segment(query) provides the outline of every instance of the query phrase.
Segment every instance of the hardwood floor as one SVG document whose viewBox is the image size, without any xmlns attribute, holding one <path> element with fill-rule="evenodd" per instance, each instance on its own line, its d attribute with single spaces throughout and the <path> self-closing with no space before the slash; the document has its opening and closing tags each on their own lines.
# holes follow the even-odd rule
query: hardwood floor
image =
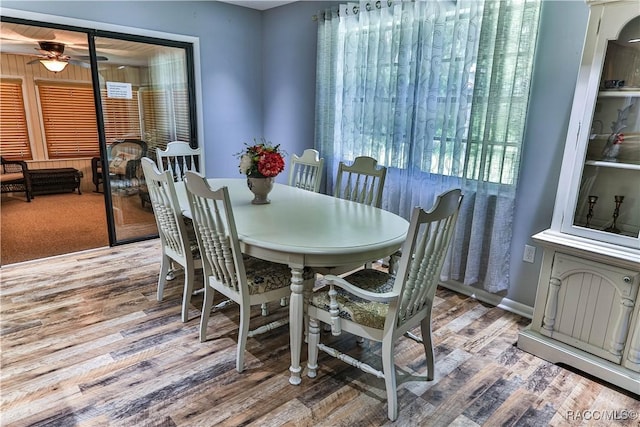
<svg viewBox="0 0 640 427">
<path fill-rule="evenodd" d="M 289 365 L 288 330 L 286 326 L 247 341 L 246 370 L 240 374 L 234 370 L 239 309 L 234 304 L 212 314 L 209 327 L 210 341 L 199 343 L 198 331 L 200 296 L 194 298 L 188 324 L 180 321 L 181 274 L 165 288 L 165 301 L 156 301 L 156 282 L 159 269 L 159 241 L 152 241 L 79 253 L 1 268 L 1 386 L 0 425 L 5 426 L 207 426 L 219 425 L 288 426 L 478 426 L 613 425 L 638 426 L 639 397 L 545 361 L 515 348 L 517 333 L 529 320 L 444 289 L 438 290 L 433 322 L 436 357 L 436 379 L 426 382 L 424 355 L 420 345 L 408 339 L 400 340 L 397 350 L 400 416 L 396 423 L 388 422 L 383 381 L 321 353 L 317 379 L 304 378 L 301 387 L 288 384 Z M 354 356 L 366 355 L 369 363 L 379 367 L 378 344 L 365 342 L 360 348 L 350 336 L 337 337 L 334 346 Z M 252 313 L 252 327 L 289 314 L 286 308 L 273 307 L 271 316 L 262 317 L 257 306 Z"/>
</svg>

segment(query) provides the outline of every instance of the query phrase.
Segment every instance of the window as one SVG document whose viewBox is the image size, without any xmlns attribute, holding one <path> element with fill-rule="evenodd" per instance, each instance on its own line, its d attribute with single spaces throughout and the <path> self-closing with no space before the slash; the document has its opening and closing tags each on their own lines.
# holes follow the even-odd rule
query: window
<svg viewBox="0 0 640 427">
<path fill-rule="evenodd" d="M 140 90 L 140 101 L 142 105 L 142 121 L 145 134 L 150 137 L 148 143 L 153 141 L 153 145 L 164 148 L 171 141 L 178 140 L 187 142 L 191 142 L 190 126 L 189 95 L 187 87 L 178 85 L 168 89 L 144 89 Z"/>
<path fill-rule="evenodd" d="M 145 134 L 151 137 L 147 139 L 153 139 L 155 147 L 164 147 L 173 140 L 171 134 L 171 125 L 170 120 L 172 116 L 170 113 L 171 110 L 169 105 L 166 91 L 162 90 L 148 89 L 140 90 L 142 109 L 142 118 Z"/>
<path fill-rule="evenodd" d="M 98 133 L 92 85 L 88 84 L 64 84 L 48 82 L 38 82 L 37 84 L 48 155 L 50 159 L 89 157 L 99 156 Z"/>
<path fill-rule="evenodd" d="M 359 155 L 371 156 L 390 169 L 386 179 L 382 207 L 409 218 L 415 206 L 429 206 L 438 194 L 452 187 L 461 187 L 465 195 L 452 248 L 449 267 L 444 270 L 447 280 L 455 280 L 468 285 L 479 284 L 490 293 L 508 289 L 513 213 L 541 0 L 484 1 L 437 1 L 374 2 L 369 9 L 351 12 L 350 4 L 327 9 L 318 22 L 315 144 L 327 164 L 327 184 L 330 188 L 339 161 L 350 160 Z"/>
<path fill-rule="evenodd" d="M 173 89 L 172 93 L 174 109 L 175 129 L 175 139 L 180 141 L 191 142 L 190 128 L 189 95 L 187 87 L 181 86 Z"/>
<path fill-rule="evenodd" d="M 12 160 L 31 160 L 32 156 L 29 139 L 22 88 L 22 80 L 2 79 L 0 82 L 0 114 L 2 117 L 2 123 L 0 126 L 0 151 L 3 157 Z"/>
<path fill-rule="evenodd" d="M 349 8 L 340 12 L 340 23 L 324 31 L 328 33 L 326 49 L 335 49 L 326 59 L 328 72 L 318 74 L 336 87 L 336 95 L 330 102 L 339 108 L 333 119 L 339 136 L 335 143 L 346 159 L 368 154 L 387 167 L 416 170 L 432 174 L 510 185 L 516 183 L 529 94 L 529 79 L 535 45 L 539 8 L 538 1 L 518 2 L 461 2 L 456 5 L 445 2 L 433 2 L 426 6 L 407 2 L 378 6 L 379 11 L 352 14 Z"/>
</svg>

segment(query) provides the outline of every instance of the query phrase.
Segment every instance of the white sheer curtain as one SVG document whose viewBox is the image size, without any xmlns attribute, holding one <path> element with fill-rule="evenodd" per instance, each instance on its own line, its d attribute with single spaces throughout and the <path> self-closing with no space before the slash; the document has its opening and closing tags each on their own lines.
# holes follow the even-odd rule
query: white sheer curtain
<svg viewBox="0 0 640 427">
<path fill-rule="evenodd" d="M 163 46 L 158 48 L 155 54 L 149 61 L 148 86 L 141 90 L 144 108 L 151 110 L 142 115 L 146 141 L 155 154 L 155 148 L 165 149 L 169 142 L 177 140 L 191 142 L 189 101 L 186 51 L 182 48 Z"/>
<path fill-rule="evenodd" d="M 509 285 L 508 266 L 514 200 L 538 22 L 539 0 L 489 1 L 459 1 L 371 2 L 349 3 L 322 13 L 319 20 L 316 104 L 316 144 L 327 164 L 327 189 L 331 191 L 338 163 L 363 155 L 371 156 L 389 168 L 384 193 L 383 208 L 407 217 L 414 206 L 429 207 L 438 193 L 453 187 L 462 187 L 465 197 L 452 250 L 443 278 L 482 286 L 490 292 L 504 291 Z"/>
</svg>

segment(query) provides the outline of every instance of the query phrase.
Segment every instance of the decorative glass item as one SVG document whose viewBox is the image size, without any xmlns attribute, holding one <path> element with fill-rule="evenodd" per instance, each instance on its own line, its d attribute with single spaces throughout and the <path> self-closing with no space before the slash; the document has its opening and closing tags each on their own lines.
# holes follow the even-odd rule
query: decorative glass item
<svg viewBox="0 0 640 427">
<path fill-rule="evenodd" d="M 265 204 L 269 204 L 268 194 L 272 190 L 274 181 L 274 177 L 266 177 L 262 178 L 248 177 L 247 179 L 247 183 L 250 190 L 254 195 L 254 198 L 251 203 L 258 205 Z"/>
<path fill-rule="evenodd" d="M 618 109 L 617 121 L 613 122 L 611 128 L 612 132 L 609 136 L 602 152 L 602 161 L 617 162 L 617 157 L 620 150 L 620 146 L 624 140 L 624 135 L 620 131 L 628 126 L 626 122 L 628 118 L 629 112 L 633 104 L 632 104 L 622 109 Z"/>
<path fill-rule="evenodd" d="M 590 195 L 589 197 L 588 195 L 588 211 L 586 225 L 585 225 L 588 229 L 590 226 L 590 222 L 593 216 L 593 210 L 598 198 L 599 197 Z"/>
<path fill-rule="evenodd" d="M 611 226 L 606 228 L 605 228 L 604 232 L 605 231 L 618 234 L 622 231 L 617 228 L 617 219 L 619 215 L 619 210 L 622 203 L 624 199 L 624 196 L 619 195 L 615 195 L 614 197 L 615 203 L 615 208 L 613 214 L 613 222 Z"/>
</svg>

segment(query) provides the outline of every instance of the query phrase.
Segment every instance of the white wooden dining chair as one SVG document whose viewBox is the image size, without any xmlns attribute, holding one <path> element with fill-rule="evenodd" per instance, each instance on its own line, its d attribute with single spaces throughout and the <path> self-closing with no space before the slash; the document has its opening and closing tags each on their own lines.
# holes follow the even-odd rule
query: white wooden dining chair
<svg viewBox="0 0 640 427">
<path fill-rule="evenodd" d="M 365 156 L 360 156 L 355 158 L 352 164 L 348 165 L 344 162 L 340 162 L 334 187 L 334 197 L 345 199 L 380 208 L 381 206 L 385 179 L 387 171 L 386 167 L 377 165 L 377 160 L 371 157 Z M 343 274 L 360 267 L 359 265 L 352 265 L 350 266 L 344 266 L 318 269 L 319 274 Z M 364 268 L 371 268 L 372 262 L 368 262 Z"/>
<path fill-rule="evenodd" d="M 192 148 L 189 143 L 182 141 L 172 141 L 167 144 L 166 149 L 156 148 L 156 163 L 160 171 L 170 171 L 173 178 L 174 182 L 183 182 L 185 172 L 189 170 L 199 172 L 201 171 L 200 163 L 201 153 L 201 148 Z M 195 241 L 195 235 L 192 229 L 191 223 L 187 220 L 185 221 L 190 240 Z M 172 281 L 175 277 L 175 269 L 172 264 L 167 273 L 167 280 Z"/>
<path fill-rule="evenodd" d="M 320 188 L 324 162 L 324 158 L 320 158 L 318 150 L 312 149 L 305 149 L 302 156 L 292 155 L 289 167 L 288 185 L 297 187 L 314 192 L 319 192 Z"/>
<path fill-rule="evenodd" d="M 183 323 L 188 321 L 188 313 L 191 297 L 194 292 L 195 270 L 202 267 L 196 239 L 190 239 L 187 230 L 176 194 L 175 185 L 170 171 L 160 172 L 155 163 L 149 157 L 142 157 L 141 162 L 143 171 L 160 238 L 162 251 L 160 272 L 158 280 L 157 293 L 157 300 L 162 302 L 164 289 L 171 262 L 180 265 L 184 270 L 185 283 L 184 281 L 181 315 Z"/>
<path fill-rule="evenodd" d="M 377 165 L 377 160 L 371 157 L 365 156 L 360 156 L 355 158 L 354 162 L 350 166 L 343 162 L 339 163 L 334 190 L 334 196 L 337 197 L 362 203 L 376 207 L 381 207 L 383 190 L 387 171 L 386 167 Z"/>
<path fill-rule="evenodd" d="M 241 373 L 244 368 L 244 354 L 247 338 L 266 332 L 288 323 L 288 317 L 249 331 L 250 313 L 251 306 L 277 301 L 286 296 L 290 295 L 291 271 L 287 265 L 267 261 L 242 254 L 238 237 L 232 208 L 227 187 L 213 190 L 202 175 L 188 171 L 185 176 L 185 180 L 191 215 L 200 249 L 206 286 L 200 326 L 200 341 L 204 342 L 207 338 L 207 327 L 216 290 L 240 305 L 240 320 L 236 359 L 236 370 Z M 306 268 L 303 273 L 303 280 L 312 281 L 315 277 L 313 270 Z"/>
<path fill-rule="evenodd" d="M 168 170 L 172 171 L 172 175 L 175 182 L 183 181 L 186 171 L 190 171 L 201 172 L 200 161 L 202 152 L 201 148 L 192 148 L 187 142 L 179 141 L 168 142 L 165 150 L 158 148 L 156 150 L 156 159 L 158 166 L 161 171 Z"/>
<path fill-rule="evenodd" d="M 423 344 L 427 365 L 427 379 L 432 380 L 434 376 L 434 357 L 431 333 L 431 314 L 435 292 L 457 218 L 462 196 L 458 188 L 439 195 L 429 212 L 417 207 L 413 211 L 406 240 L 403 246 L 401 261 L 396 275 L 377 270 L 363 269 L 343 278 L 333 275 L 325 276 L 329 285 L 314 292 L 309 301 L 307 311 L 309 319 L 308 336 L 308 377 L 315 377 L 318 369 L 318 349 L 379 378 L 384 378 L 388 405 L 388 418 L 393 421 L 397 418 L 398 412 L 394 355 L 394 346 L 397 339 L 404 335 L 417 340 Z M 381 343 L 382 369 L 378 369 L 320 342 L 319 321 L 330 324 L 332 335 L 339 335 L 343 331 Z M 409 332 L 418 325 L 421 330 L 421 339 Z"/>
</svg>

